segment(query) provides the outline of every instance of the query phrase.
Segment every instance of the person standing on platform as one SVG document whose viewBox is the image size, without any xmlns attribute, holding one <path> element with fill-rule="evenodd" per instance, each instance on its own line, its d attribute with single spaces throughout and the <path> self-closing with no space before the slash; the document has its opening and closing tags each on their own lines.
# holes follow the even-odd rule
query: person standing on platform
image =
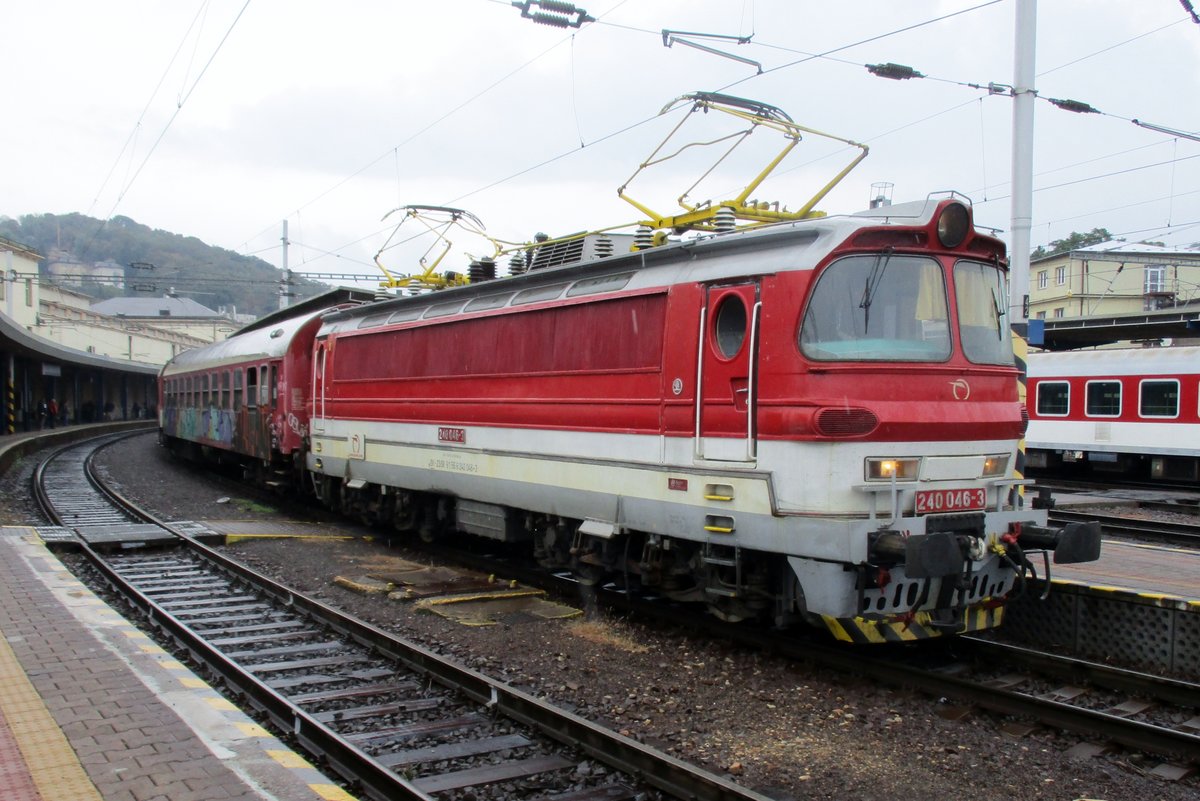
<svg viewBox="0 0 1200 801">
<path fill-rule="evenodd" d="M 47 403 L 47 420 L 48 424 L 51 429 L 55 428 L 59 413 L 59 408 L 56 400 L 52 396 Z"/>
</svg>

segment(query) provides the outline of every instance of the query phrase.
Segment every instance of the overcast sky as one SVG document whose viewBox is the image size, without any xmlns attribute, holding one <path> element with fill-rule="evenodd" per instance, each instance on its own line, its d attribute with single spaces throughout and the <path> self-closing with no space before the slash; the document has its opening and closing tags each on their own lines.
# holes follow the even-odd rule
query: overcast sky
<svg viewBox="0 0 1200 801">
<path fill-rule="evenodd" d="M 1008 230 L 1012 100 L 963 84 L 1013 83 L 1015 0 L 866 0 L 591 0 L 579 4 L 599 20 L 576 31 L 536 25 L 505 0 L 349 0 L 343 3 L 269 0 L 156 1 L 9 3 L 4 11 L 6 124 L 0 158 L 0 215 L 79 212 L 101 218 L 117 215 L 280 264 L 281 224 L 288 219 L 292 270 L 375 275 L 371 260 L 391 229 L 380 218 L 405 204 L 455 205 L 471 211 L 500 239 L 524 241 L 540 230 L 553 235 L 635 221 L 640 215 L 615 194 L 681 115 L 654 116 L 672 98 L 698 90 L 727 92 L 778 106 L 803 125 L 869 144 L 872 153 L 819 207 L 833 214 L 865 208 L 874 182 L 891 182 L 896 203 L 953 188 L 973 199 L 978 223 Z M 1136 127 L 1132 118 L 1184 132 L 1200 132 L 1200 30 L 1177 0 L 1042 0 L 1038 3 L 1037 88 L 1041 97 L 1086 101 L 1104 114 L 1071 114 L 1040 100 L 1036 105 L 1034 246 L 1100 226 L 1121 237 L 1181 246 L 1200 241 L 1200 143 Z M 851 158 L 844 146 L 809 138 L 757 196 L 798 206 Z M 641 175 L 629 193 L 666 212 L 695 176 L 670 167 Z M 683 46 L 663 47 L 662 28 L 752 37 L 749 45 L 708 41 L 709 45 L 761 63 L 763 70 Z M 734 194 L 749 177 L 741 161 L 715 173 L 713 191 Z M 732 129 L 710 114 L 687 122 L 688 139 L 712 139 Z M 874 77 L 863 64 L 907 64 L 929 77 L 902 81 Z M 388 264 L 396 273 L 412 272 L 414 263 Z M 465 240 L 455 250 L 481 250 Z"/>
</svg>

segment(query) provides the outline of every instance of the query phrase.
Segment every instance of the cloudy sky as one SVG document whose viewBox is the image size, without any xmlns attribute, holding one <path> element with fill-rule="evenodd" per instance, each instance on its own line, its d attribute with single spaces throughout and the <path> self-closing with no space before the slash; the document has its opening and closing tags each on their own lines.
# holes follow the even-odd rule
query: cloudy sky
<svg viewBox="0 0 1200 801">
<path fill-rule="evenodd" d="M 871 154 L 819 207 L 833 214 L 865 208 L 875 182 L 892 183 L 895 202 L 954 188 L 975 201 L 978 222 L 1003 230 L 1010 227 L 1011 98 L 969 85 L 1012 84 L 1015 0 L 866 0 L 589 0 L 579 4 L 598 20 L 575 31 L 533 24 L 506 0 L 350 0 L 340 4 L 303 0 L 47 1 L 6 7 L 5 132 L 0 157 L 0 215 L 79 212 L 101 218 L 118 215 L 280 264 L 281 222 L 289 223 L 290 265 L 297 272 L 375 275 L 372 259 L 392 228 L 380 219 L 406 204 L 451 205 L 472 211 L 499 239 L 525 241 L 538 231 L 557 234 L 630 222 L 640 215 L 615 192 L 682 116 L 657 114 L 670 99 L 695 91 L 722 91 L 778 106 L 803 125 L 869 144 Z M 1177 0 L 1040 0 L 1038 14 L 1034 246 L 1100 226 L 1123 238 L 1181 246 L 1200 241 L 1200 142 L 1136 127 L 1133 118 L 1181 132 L 1200 132 L 1200 29 Z M 758 195 L 797 207 L 851 158 L 845 146 L 809 137 Z M 639 176 L 628 193 L 665 212 L 703 168 L 683 159 Z M 680 45 L 664 48 L 662 29 L 751 37 L 747 45 L 706 39 L 708 45 L 761 63 L 762 69 Z M 748 178 L 748 158 L 723 165 L 701 189 L 732 196 Z M 732 132 L 729 124 L 710 116 L 686 121 L 685 140 L 709 140 Z M 928 77 L 899 81 L 872 76 L 864 64 L 906 64 Z M 1104 114 L 1075 114 L 1054 107 L 1046 98 L 1084 101 Z M 397 253 L 393 272 L 412 272 L 410 255 Z M 482 251 L 480 244 L 455 241 L 455 251 Z"/>
</svg>

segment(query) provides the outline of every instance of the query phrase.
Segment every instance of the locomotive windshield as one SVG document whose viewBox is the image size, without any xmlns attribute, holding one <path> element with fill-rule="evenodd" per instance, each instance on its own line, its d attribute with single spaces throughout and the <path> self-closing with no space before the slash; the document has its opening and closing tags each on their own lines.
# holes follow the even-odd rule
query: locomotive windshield
<svg viewBox="0 0 1200 801">
<path fill-rule="evenodd" d="M 955 292 L 963 351 L 969 361 L 982 364 L 1014 365 L 1015 361 L 1006 316 L 1008 289 L 1005 273 L 996 265 L 961 260 L 954 267 Z"/>
<path fill-rule="evenodd" d="M 892 254 L 886 251 L 875 255 L 851 256 L 831 264 L 821 275 L 811 296 L 800 334 L 801 351 L 809 358 L 822 361 L 945 361 L 951 354 L 946 286 L 941 266 L 932 258 Z"/>
<path fill-rule="evenodd" d="M 933 258 L 892 254 L 886 251 L 874 255 L 847 257 L 831 264 L 820 276 L 810 298 L 800 334 L 800 348 L 806 357 L 820 361 L 905 361 L 938 362 L 950 358 L 951 346 L 947 292 L 942 266 Z M 1012 365 L 1014 358 L 1006 319 L 1007 287 L 1005 273 L 996 265 L 962 260 L 954 266 L 954 288 L 962 350 L 969 361 L 979 364 Z"/>
</svg>

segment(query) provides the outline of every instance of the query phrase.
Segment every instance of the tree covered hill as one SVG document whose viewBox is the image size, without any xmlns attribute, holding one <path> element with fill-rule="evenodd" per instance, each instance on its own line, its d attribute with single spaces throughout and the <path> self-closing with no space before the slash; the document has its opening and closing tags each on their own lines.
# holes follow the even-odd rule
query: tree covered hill
<svg viewBox="0 0 1200 801">
<path fill-rule="evenodd" d="M 45 214 L 22 216 L 16 219 L 0 216 L 0 235 L 31 248 L 47 258 L 53 250 L 68 253 L 67 259 L 88 265 L 109 260 L 125 267 L 125 288 L 85 280 L 83 291 L 102 299 L 118 296 L 160 296 L 172 290 L 212 308 L 236 306 L 238 312 L 260 316 L 278 309 L 281 271 L 267 262 L 207 244 L 196 238 L 151 228 L 121 215 L 106 221 L 75 213 L 63 215 Z M 293 278 L 294 300 L 313 295 L 330 288 L 322 283 Z"/>
</svg>

